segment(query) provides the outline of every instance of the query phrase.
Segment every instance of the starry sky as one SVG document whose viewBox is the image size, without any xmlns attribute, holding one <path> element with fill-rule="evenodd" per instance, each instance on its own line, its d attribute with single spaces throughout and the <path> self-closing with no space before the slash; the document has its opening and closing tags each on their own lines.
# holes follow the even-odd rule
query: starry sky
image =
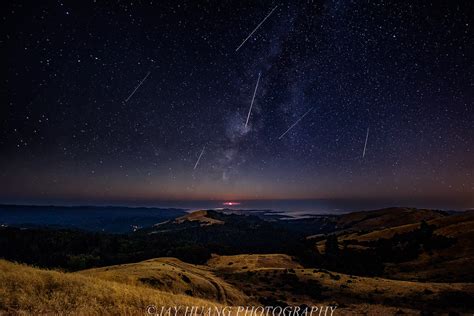
<svg viewBox="0 0 474 316">
<path fill-rule="evenodd" d="M 474 207 L 474 102 L 473 30 L 474 4 L 470 1 L 335 1 L 331 0 L 305 1 L 22 1 L 2 2 L 0 37 L 2 68 L 0 119 L 0 202 L 28 202 L 115 203 L 148 204 L 166 200 L 389 199 L 433 201 L 442 200 L 464 208 Z"/>
</svg>

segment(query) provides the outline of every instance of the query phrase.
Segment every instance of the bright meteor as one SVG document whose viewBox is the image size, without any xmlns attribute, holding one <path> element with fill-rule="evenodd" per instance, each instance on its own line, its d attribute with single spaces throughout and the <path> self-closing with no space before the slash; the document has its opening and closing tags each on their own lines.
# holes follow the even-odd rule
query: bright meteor
<svg viewBox="0 0 474 316">
<path fill-rule="evenodd" d="M 135 93 L 138 89 L 144 82 L 147 79 L 151 72 L 149 71 L 146 75 L 140 82 L 132 92 L 125 100 L 125 102 L 128 102 L 129 100 Z"/>
<path fill-rule="evenodd" d="M 365 156 L 367 143 L 369 134 L 369 128 L 367 128 L 367 132 L 365 141 L 365 145 L 364 146 L 362 158 L 366 157 Z"/>
<path fill-rule="evenodd" d="M 205 147 L 206 146 L 204 146 L 197 160 L 193 169 L 194 170 L 196 169 L 200 161 L 201 157 L 203 154 Z"/>
<path fill-rule="evenodd" d="M 245 125 L 245 127 L 247 127 L 251 113 L 251 112 L 255 98 L 260 79 L 261 73 L 259 73 L 257 81 L 253 95 L 251 103 L 248 114 Z"/>
<path fill-rule="evenodd" d="M 314 109 L 312 108 L 310 109 L 304 114 L 293 124 L 277 139 L 281 139 L 295 126 L 308 114 Z"/>
<path fill-rule="evenodd" d="M 235 52 L 237 52 L 244 44 L 255 32 L 265 21 L 274 11 L 278 6 L 278 5 L 274 7 L 270 12 L 257 26 L 240 45 L 236 48 Z"/>
</svg>

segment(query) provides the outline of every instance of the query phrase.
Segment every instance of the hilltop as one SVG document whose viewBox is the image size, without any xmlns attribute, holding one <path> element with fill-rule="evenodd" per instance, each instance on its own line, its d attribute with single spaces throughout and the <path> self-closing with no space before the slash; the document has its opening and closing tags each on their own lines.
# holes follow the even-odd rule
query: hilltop
<svg viewBox="0 0 474 316">
<path fill-rule="evenodd" d="M 194 222 L 198 222 L 203 226 L 207 225 L 224 224 L 224 221 L 214 218 L 217 215 L 216 212 L 207 210 L 202 210 L 198 211 L 195 211 L 178 218 L 174 220 L 174 224 L 175 223 L 179 224 L 187 221 Z"/>
</svg>

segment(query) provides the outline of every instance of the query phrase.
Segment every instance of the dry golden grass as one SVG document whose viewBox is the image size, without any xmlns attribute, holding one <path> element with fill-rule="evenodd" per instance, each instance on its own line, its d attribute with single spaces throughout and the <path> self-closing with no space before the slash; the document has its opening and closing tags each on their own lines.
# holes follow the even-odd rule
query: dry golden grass
<svg viewBox="0 0 474 316">
<path fill-rule="evenodd" d="M 409 308 L 392 307 L 379 304 L 351 304 L 344 307 L 338 307 L 333 315 L 342 316 L 364 315 L 365 316 L 396 315 L 419 316 L 421 311 Z"/>
<path fill-rule="evenodd" d="M 446 248 L 434 250 L 431 254 L 423 253 L 417 259 L 407 262 L 387 265 L 386 271 L 392 278 L 407 280 L 441 280 L 445 281 L 462 280 L 474 274 L 474 243 L 474 212 L 464 212 L 459 214 L 431 219 L 428 223 L 436 227 L 434 233 L 438 235 L 454 238 L 456 238 L 456 243 Z M 419 228 L 421 224 L 415 223 L 385 229 L 377 230 L 363 234 L 349 233 L 338 237 L 340 241 L 346 240 L 367 241 L 373 241 L 382 238 L 390 238 L 397 234 L 401 234 L 409 232 Z M 323 240 L 318 242 L 316 246 L 323 253 L 325 241 Z M 364 247 L 351 244 L 350 248 L 359 248 L 363 249 Z"/>
<path fill-rule="evenodd" d="M 408 300 L 419 295 L 427 290 L 431 291 L 433 296 L 442 292 L 449 291 L 457 291 L 470 293 L 474 293 L 474 284 L 470 283 L 428 283 L 405 281 L 374 277 L 367 277 L 351 276 L 344 274 L 329 271 L 325 272 L 315 272 L 311 269 L 294 270 L 300 280 L 307 280 L 311 279 L 316 280 L 324 287 L 329 295 L 338 295 L 350 297 L 359 297 L 363 299 L 367 298 L 375 293 L 378 293 L 377 297 L 381 300 L 392 298 L 397 298 L 401 300 Z"/>
<path fill-rule="evenodd" d="M 178 218 L 173 222 L 178 223 L 182 223 L 186 221 L 193 221 L 200 222 L 201 226 L 205 226 L 217 224 L 219 225 L 224 224 L 224 222 L 220 220 L 214 219 L 210 217 L 208 217 L 208 211 L 204 210 L 199 210 L 201 211 L 195 211 Z"/>
<path fill-rule="evenodd" d="M 287 268 L 301 268 L 302 266 L 293 260 L 293 258 L 287 255 L 281 254 L 242 254 L 244 255 L 222 256 L 218 256 L 214 255 L 207 263 L 208 266 L 217 271 L 226 273 L 233 272 L 242 272 L 259 269 L 278 268 L 286 269 Z"/>
<path fill-rule="evenodd" d="M 444 215 L 432 210 L 405 208 L 389 208 L 380 210 L 355 212 L 344 215 L 338 220 L 338 226 L 343 227 L 347 227 L 353 230 L 367 230 L 382 229 L 392 227 L 405 225 L 413 223 L 420 223 L 423 219 L 427 221 L 444 217 Z"/>
<path fill-rule="evenodd" d="M 44 270 L 0 260 L 0 314 L 36 314 L 107 315 L 144 315 L 146 307 L 151 304 L 159 306 L 193 305 L 211 307 L 220 305 L 216 303 L 183 295 L 179 295 L 156 290 L 150 288 L 130 285 L 88 277 L 83 275 Z"/>
<path fill-rule="evenodd" d="M 198 297 L 232 305 L 239 305 L 247 303 L 249 298 L 239 290 L 213 274 L 213 273 L 208 267 L 185 263 L 175 258 L 158 258 L 136 263 L 111 266 L 102 268 L 90 269 L 78 272 L 80 274 L 111 281 L 114 281 L 131 285 L 146 286 L 178 294 L 188 294 L 194 297 Z"/>
<path fill-rule="evenodd" d="M 470 233 L 474 231 L 474 212 L 465 212 L 458 215 L 446 216 L 433 219 L 428 221 L 429 224 L 436 226 L 435 233 L 440 235 L 457 238 L 458 237 L 464 238 L 466 233 Z M 341 240 L 348 240 L 369 241 L 384 238 L 388 239 L 393 237 L 396 234 L 401 234 L 416 230 L 420 227 L 420 222 L 397 226 L 384 229 L 376 230 L 361 235 L 354 233 L 352 233 L 341 236 Z"/>
<path fill-rule="evenodd" d="M 284 303 L 292 305 L 339 305 L 335 315 L 393 315 L 397 314 L 414 315 L 419 315 L 421 311 L 426 309 L 444 313 L 448 311 L 466 312 L 466 297 L 471 297 L 474 301 L 474 283 L 453 283 L 415 282 L 374 277 L 365 277 L 353 276 L 324 270 L 303 268 L 286 255 L 273 254 L 271 255 L 255 255 L 215 256 L 207 264 L 214 269 L 228 282 L 243 290 L 249 297 L 255 299 L 264 297 L 274 304 L 280 305 Z M 230 262 L 237 268 L 228 268 Z"/>
<path fill-rule="evenodd" d="M 458 293 L 474 296 L 474 285 L 470 283 L 426 283 L 353 276 L 317 269 L 304 269 L 289 256 L 277 254 L 265 255 L 216 256 L 209 261 L 208 266 L 191 265 L 172 258 L 160 258 L 137 263 L 87 270 L 75 273 L 67 273 L 39 269 L 0 260 L 0 314 L 132 315 L 145 314 L 147 305 L 166 306 L 191 306 L 222 307 L 219 303 L 179 294 L 189 286 L 201 295 L 207 295 L 219 298 L 228 305 L 259 305 L 256 299 L 263 297 L 274 298 L 292 305 L 314 305 L 339 304 L 337 315 L 350 315 L 360 313 L 368 315 L 390 315 L 401 311 L 408 315 L 419 314 L 420 306 L 428 306 L 439 303 L 441 294 Z M 158 280 L 157 284 L 143 285 L 142 278 Z M 320 290 L 312 288 L 303 290 L 311 284 L 319 284 Z M 158 284 L 168 291 L 158 290 L 150 287 Z M 213 271 L 218 272 L 226 281 L 214 275 Z M 228 269 L 230 262 L 236 268 Z M 238 289 L 244 289 L 247 294 L 243 294 Z"/>
<path fill-rule="evenodd" d="M 382 238 L 386 239 L 390 239 L 396 234 L 401 234 L 410 232 L 416 230 L 421 226 L 418 222 L 414 224 L 410 224 L 398 226 L 380 230 L 376 230 L 365 234 L 359 235 L 354 233 L 352 234 L 342 236 L 340 240 L 351 240 L 366 241 L 370 241 Z"/>
<path fill-rule="evenodd" d="M 399 309 L 403 309 L 407 314 L 419 313 L 420 308 L 434 304 L 460 304 L 456 301 L 448 302 L 440 302 L 440 297 L 445 294 L 468 295 L 474 299 L 474 283 L 428 283 L 394 280 L 383 278 L 377 278 L 353 276 L 329 271 L 314 269 L 279 269 L 258 269 L 247 272 L 237 272 L 225 275 L 229 282 L 245 290 L 250 297 L 255 296 L 272 297 L 288 304 L 295 305 L 305 304 L 310 305 L 318 305 L 335 304 L 345 306 L 338 309 L 338 314 L 345 311 L 342 315 L 356 314 L 357 310 L 363 314 L 376 315 L 380 312 L 385 315 L 392 315 Z M 320 290 L 309 288 L 309 284 L 319 284 Z M 462 304 L 453 308 L 462 308 Z"/>
</svg>

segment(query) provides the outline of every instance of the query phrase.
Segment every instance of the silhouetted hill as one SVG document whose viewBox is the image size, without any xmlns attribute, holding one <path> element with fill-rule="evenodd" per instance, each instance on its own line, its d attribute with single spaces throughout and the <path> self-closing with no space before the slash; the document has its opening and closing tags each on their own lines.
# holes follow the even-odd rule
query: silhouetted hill
<svg viewBox="0 0 474 316">
<path fill-rule="evenodd" d="M 61 206 L 36 206 L 14 205 L 0 205 L 0 225 L 20 227 L 44 227 L 78 229 L 114 233 L 129 233 L 141 228 L 150 227 L 156 223 L 172 219 L 186 214 L 184 210 L 180 209 L 147 208 L 143 207 L 122 207 L 108 206 L 104 207 L 88 206 L 73 206 L 69 207 Z"/>
</svg>

